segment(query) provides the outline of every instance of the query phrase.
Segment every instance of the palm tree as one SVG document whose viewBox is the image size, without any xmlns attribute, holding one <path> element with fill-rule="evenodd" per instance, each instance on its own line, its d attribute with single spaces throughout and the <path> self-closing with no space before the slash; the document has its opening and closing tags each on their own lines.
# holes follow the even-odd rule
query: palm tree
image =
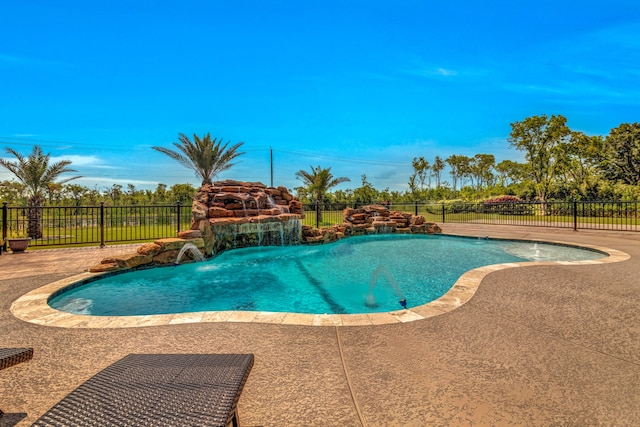
<svg viewBox="0 0 640 427">
<path fill-rule="evenodd" d="M 0 165 L 8 170 L 15 175 L 17 179 L 25 185 L 28 193 L 28 224 L 27 233 L 29 237 L 37 239 L 42 237 L 42 225 L 41 221 L 42 211 L 41 207 L 44 193 L 55 180 L 63 173 L 77 171 L 66 167 L 72 163 L 67 160 L 62 160 L 50 165 L 50 153 L 44 154 L 39 146 L 34 146 L 30 155 L 26 158 L 16 151 L 10 148 L 6 148 L 7 152 L 15 156 L 17 162 L 13 162 L 5 159 L 0 158 Z M 80 176 L 75 176 L 55 182 L 60 185 L 75 179 L 80 178 Z"/>
<path fill-rule="evenodd" d="M 179 133 L 179 141 L 172 144 L 177 147 L 179 151 L 176 151 L 162 147 L 154 146 L 152 148 L 167 155 L 189 169 L 193 169 L 198 177 L 202 177 L 202 185 L 208 184 L 212 183 L 212 177 L 223 171 L 227 170 L 235 164 L 230 162 L 237 157 L 244 153 L 237 151 L 243 143 L 238 143 L 228 148 L 229 142 L 222 145 L 222 139 L 211 138 L 208 132 L 203 138 L 199 138 L 195 133 L 193 136 L 193 143 L 186 135 Z"/>
<path fill-rule="evenodd" d="M 322 169 L 319 165 L 315 168 L 311 166 L 311 171 L 300 170 L 295 174 L 297 178 L 301 179 L 307 188 L 308 191 L 314 195 L 317 206 L 317 223 L 319 224 L 322 220 L 322 214 L 323 202 L 325 194 L 329 189 L 341 183 L 350 181 L 350 178 L 344 177 L 334 178 L 330 171 L 331 168 Z"/>
</svg>

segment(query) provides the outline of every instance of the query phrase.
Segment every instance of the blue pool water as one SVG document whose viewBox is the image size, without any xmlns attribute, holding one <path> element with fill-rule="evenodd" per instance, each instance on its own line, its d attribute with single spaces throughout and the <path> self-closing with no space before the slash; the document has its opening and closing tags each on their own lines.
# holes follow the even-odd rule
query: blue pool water
<svg viewBox="0 0 640 427">
<path fill-rule="evenodd" d="M 155 268 L 113 275 L 67 290 L 48 301 L 53 308 L 78 314 L 105 315 L 140 315 L 208 311 L 241 310 L 257 311 L 341 314 L 382 312 L 401 309 L 400 300 L 405 298 L 408 308 L 424 304 L 443 296 L 464 272 L 477 267 L 499 263 L 529 261 L 572 261 L 602 258 L 605 253 L 552 244 L 457 237 L 440 235 L 378 235 L 347 238 L 332 244 L 312 246 L 264 247 L 230 250 L 209 261 L 162 268 Z"/>
</svg>

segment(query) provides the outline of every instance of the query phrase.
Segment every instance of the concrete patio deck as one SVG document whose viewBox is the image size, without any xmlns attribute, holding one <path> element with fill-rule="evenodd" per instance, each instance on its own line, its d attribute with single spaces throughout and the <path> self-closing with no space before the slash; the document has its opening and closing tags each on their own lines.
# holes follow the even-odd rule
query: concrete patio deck
<svg viewBox="0 0 640 427">
<path fill-rule="evenodd" d="M 609 247 L 631 255 L 627 261 L 588 265 L 541 265 L 500 270 L 485 276 L 471 301 L 450 312 L 412 322 L 364 326 L 312 326 L 237 322 L 191 323 L 129 328 L 67 328 L 38 325 L 17 319 L 10 311 L 11 304 L 25 293 L 57 280 L 76 275 L 110 254 L 132 252 L 135 246 L 34 251 L 0 256 L 0 347 L 34 347 L 33 359 L 0 372 L 0 408 L 6 413 L 5 422 L 25 414 L 18 426 L 28 425 L 78 385 L 108 365 L 131 353 L 255 353 L 255 364 L 238 405 L 242 425 L 283 426 L 410 426 L 509 425 L 632 426 L 640 423 L 640 233 L 457 224 L 441 224 L 446 234 L 550 240 Z"/>
</svg>

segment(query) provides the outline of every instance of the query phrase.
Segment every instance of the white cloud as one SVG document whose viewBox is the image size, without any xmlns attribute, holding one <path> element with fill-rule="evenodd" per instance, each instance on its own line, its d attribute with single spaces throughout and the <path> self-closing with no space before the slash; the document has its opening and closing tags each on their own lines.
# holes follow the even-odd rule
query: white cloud
<svg viewBox="0 0 640 427">
<path fill-rule="evenodd" d="M 71 161 L 72 163 L 69 167 L 73 169 L 77 169 L 79 167 L 87 167 L 101 169 L 121 169 L 116 166 L 112 166 L 104 163 L 104 160 L 96 156 L 90 155 L 91 156 L 75 155 L 64 155 L 62 156 L 52 156 L 50 159 L 50 164 L 65 160 Z M 15 162 L 17 160 L 13 157 L 5 157 L 4 160 L 11 162 Z M 0 173 L 4 171 L 0 170 Z"/>
<path fill-rule="evenodd" d="M 434 74 L 443 76 L 447 77 L 450 76 L 454 76 L 458 75 L 458 72 L 454 70 L 451 70 L 443 68 L 437 68 L 437 69 L 425 72 L 428 74 Z"/>
<path fill-rule="evenodd" d="M 115 168 L 115 167 L 102 164 L 104 163 L 102 159 L 96 156 L 92 155 L 88 156 L 78 155 L 64 155 L 62 156 L 52 156 L 50 160 L 52 163 L 67 160 L 72 162 L 70 167 L 72 168 L 80 166 L 87 166 L 105 168 Z"/>
<path fill-rule="evenodd" d="M 459 71 L 442 67 L 438 67 L 426 66 L 421 65 L 414 68 L 408 68 L 403 70 L 404 73 L 414 75 L 421 77 L 431 78 L 448 77 L 453 77 L 457 76 L 461 73 Z"/>
</svg>

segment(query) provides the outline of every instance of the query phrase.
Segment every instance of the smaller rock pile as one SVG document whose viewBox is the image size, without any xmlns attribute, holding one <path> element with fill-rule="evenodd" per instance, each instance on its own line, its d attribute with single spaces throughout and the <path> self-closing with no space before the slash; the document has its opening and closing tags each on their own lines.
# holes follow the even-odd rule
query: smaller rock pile
<svg viewBox="0 0 640 427">
<path fill-rule="evenodd" d="M 345 208 L 343 215 L 343 225 L 319 229 L 308 226 L 303 227 L 302 232 L 303 241 L 307 243 L 324 243 L 334 241 L 346 236 L 353 236 L 369 234 L 401 233 L 412 234 L 433 234 L 442 232 L 441 228 L 435 223 L 427 222 L 423 216 L 417 216 L 410 213 L 389 210 L 386 206 L 374 204 L 364 206 L 360 208 Z"/>
<path fill-rule="evenodd" d="M 204 252 L 204 240 L 200 238 L 191 239 L 173 238 L 156 239 L 153 243 L 147 243 L 137 248 L 135 253 L 126 254 L 102 259 L 100 263 L 89 268 L 89 272 L 96 273 L 129 269 L 147 265 L 170 265 L 176 262 L 179 254 L 185 244 L 190 243 L 194 245 L 199 251 Z M 194 258 L 190 252 L 184 252 L 184 261 L 190 261 Z"/>
<path fill-rule="evenodd" d="M 389 210 L 387 207 L 374 204 L 355 209 L 351 208 L 344 209 L 344 224 L 347 230 L 350 230 L 350 235 L 369 234 L 379 232 L 394 233 L 392 232 L 405 233 L 437 233 L 442 231 L 435 223 L 426 223 L 424 216 L 417 216 L 410 213 Z"/>
</svg>

